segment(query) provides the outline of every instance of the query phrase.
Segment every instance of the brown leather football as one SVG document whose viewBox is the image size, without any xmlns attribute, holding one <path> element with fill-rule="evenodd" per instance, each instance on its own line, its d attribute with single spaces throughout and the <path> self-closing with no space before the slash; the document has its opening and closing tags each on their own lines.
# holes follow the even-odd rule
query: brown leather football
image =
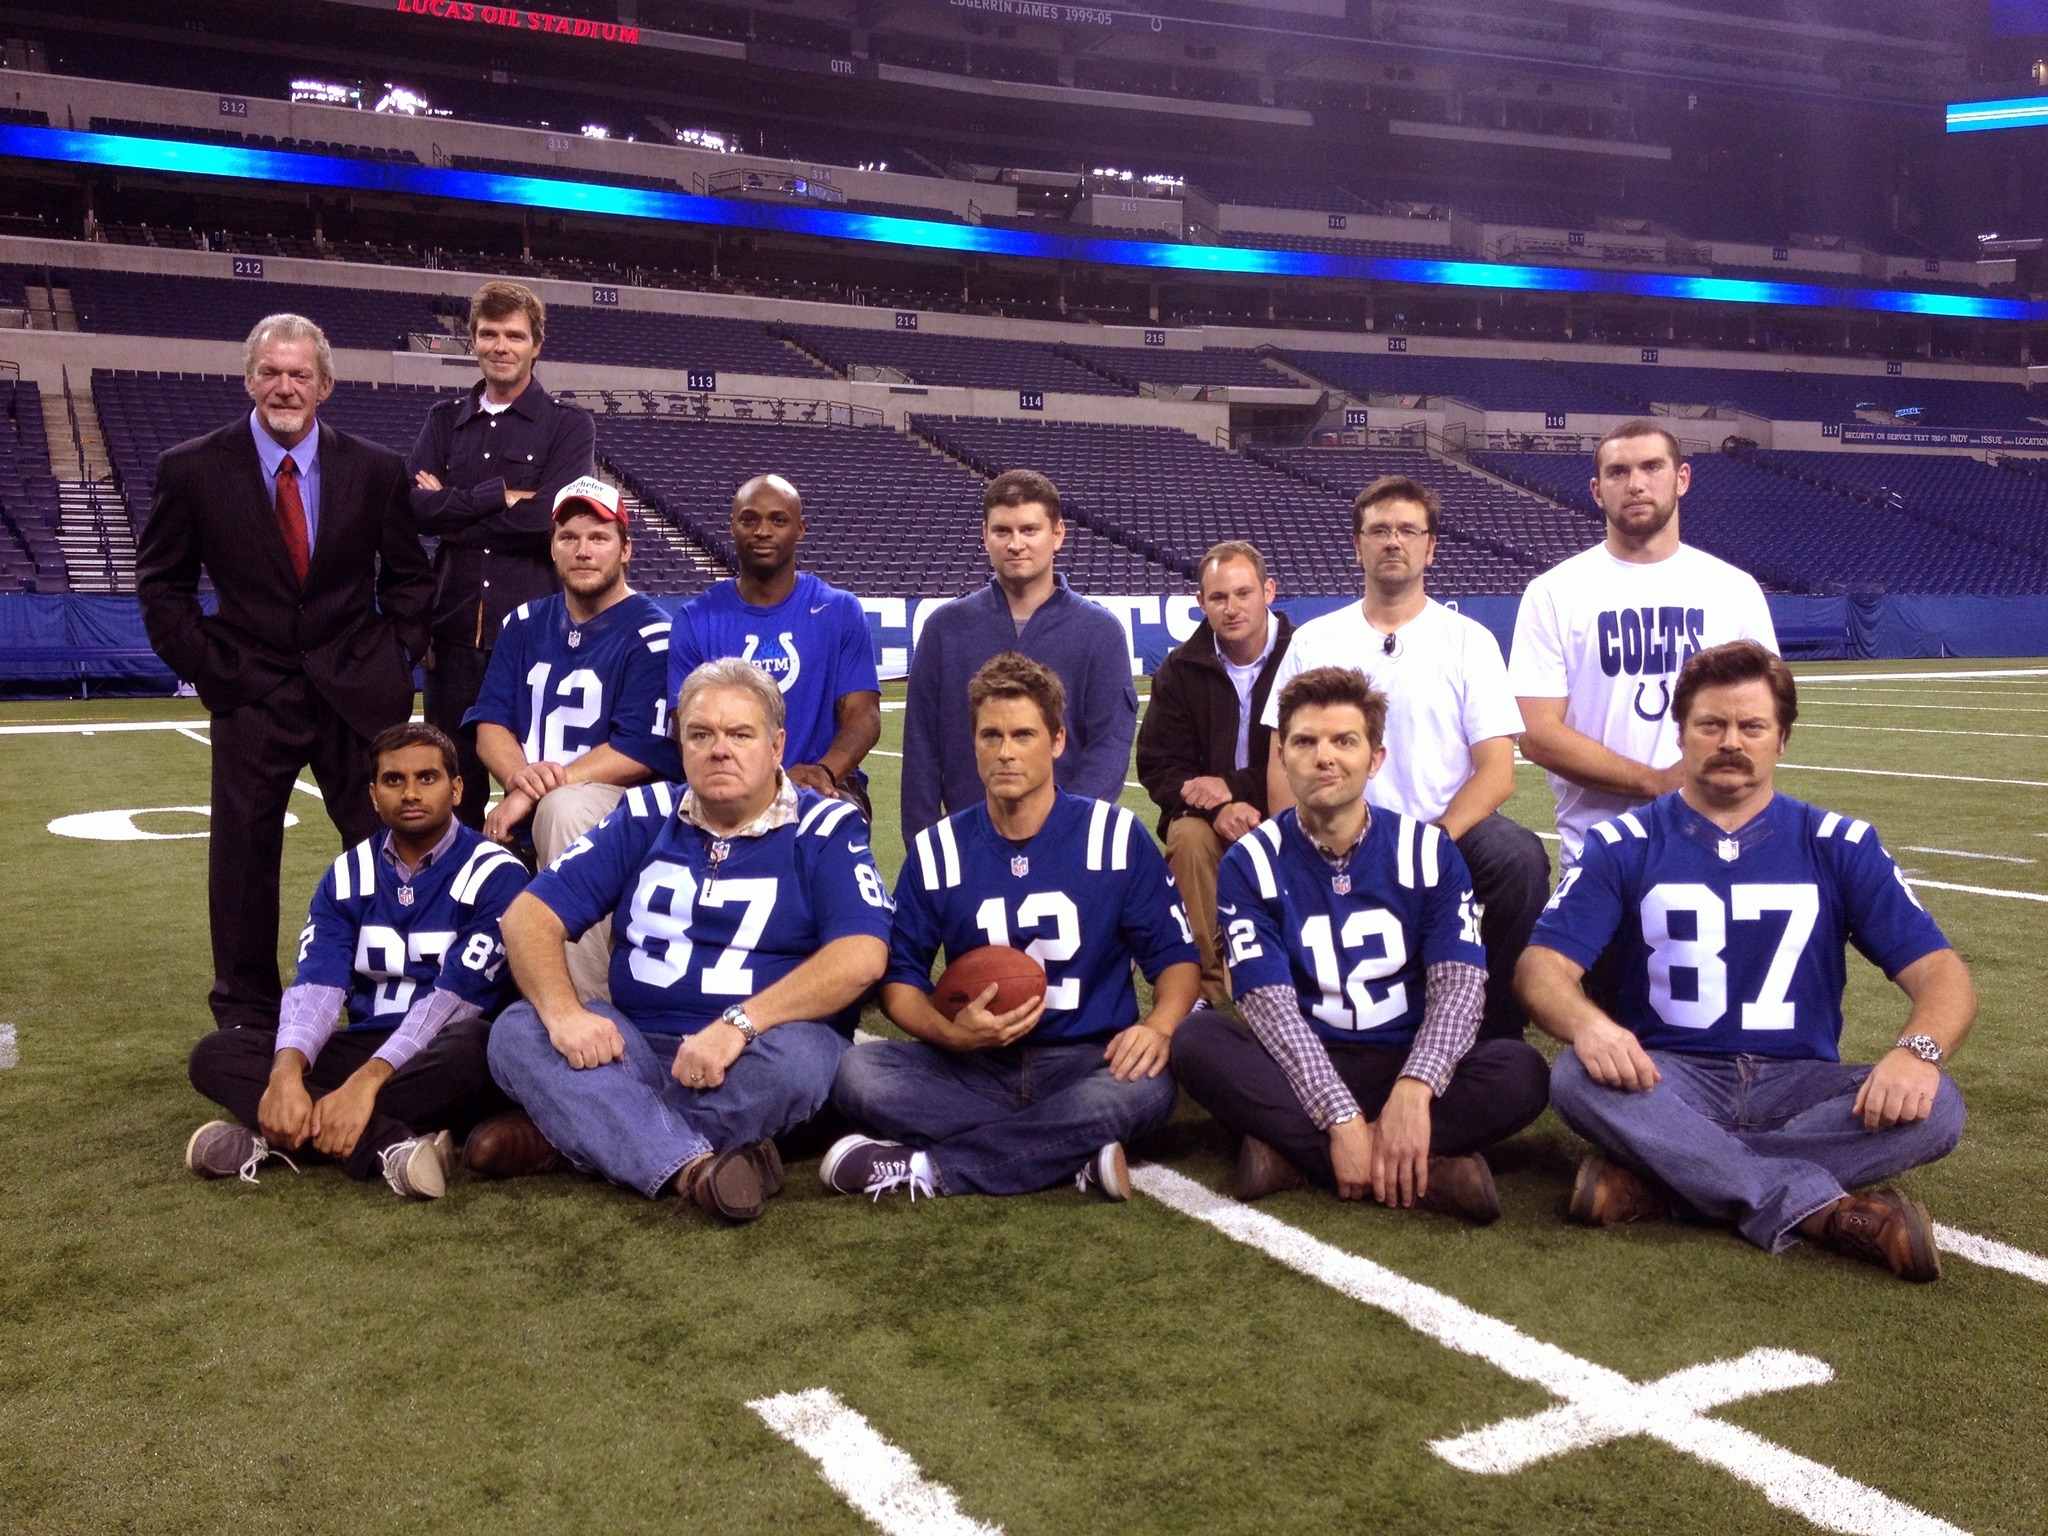
<svg viewBox="0 0 2048 1536">
<path fill-rule="evenodd" d="M 1048 982 L 1043 968 L 1034 957 L 1014 948 L 990 945 L 968 951 L 951 960 L 939 978 L 932 995 L 933 1004 L 949 1021 L 993 983 L 998 989 L 996 996 L 987 1006 L 989 1012 L 997 1014 L 1011 1011 L 1044 995 Z"/>
</svg>

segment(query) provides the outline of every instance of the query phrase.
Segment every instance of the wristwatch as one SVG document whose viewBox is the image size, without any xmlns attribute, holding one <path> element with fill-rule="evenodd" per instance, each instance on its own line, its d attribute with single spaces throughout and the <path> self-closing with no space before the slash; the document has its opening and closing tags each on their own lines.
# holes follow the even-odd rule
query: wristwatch
<svg viewBox="0 0 2048 1536">
<path fill-rule="evenodd" d="M 758 1030 L 746 1013 L 743 1004 L 733 1004 L 720 1015 L 719 1022 L 730 1024 L 740 1032 L 743 1038 L 743 1046 L 754 1042 L 758 1034 Z"/>
<path fill-rule="evenodd" d="M 1924 1033 L 1901 1036 L 1895 1043 L 1895 1048 L 1907 1050 L 1918 1058 L 1931 1064 L 1940 1065 L 1945 1058 L 1945 1052 L 1936 1040 Z"/>
</svg>

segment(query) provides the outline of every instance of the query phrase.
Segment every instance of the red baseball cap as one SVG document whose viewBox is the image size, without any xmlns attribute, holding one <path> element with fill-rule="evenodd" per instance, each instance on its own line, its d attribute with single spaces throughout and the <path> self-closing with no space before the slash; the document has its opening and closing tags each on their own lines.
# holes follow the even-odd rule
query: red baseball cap
<svg viewBox="0 0 2048 1536">
<path fill-rule="evenodd" d="M 556 496 L 553 509 L 553 519 L 558 523 L 567 517 L 580 514 L 591 515 L 618 523 L 623 529 L 629 527 L 629 516 L 617 488 L 593 476 L 583 476 L 569 483 Z"/>
</svg>

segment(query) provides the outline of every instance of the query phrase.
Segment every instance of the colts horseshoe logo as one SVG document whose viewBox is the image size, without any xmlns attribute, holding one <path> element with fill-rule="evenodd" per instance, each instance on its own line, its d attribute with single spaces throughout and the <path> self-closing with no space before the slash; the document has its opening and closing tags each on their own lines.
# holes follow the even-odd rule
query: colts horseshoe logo
<svg viewBox="0 0 2048 1536">
<path fill-rule="evenodd" d="M 1670 704 L 1671 692 L 1668 680 L 1659 678 L 1656 685 L 1660 691 L 1660 701 L 1654 709 L 1648 710 L 1644 708 L 1645 691 L 1651 684 L 1647 682 L 1639 683 L 1635 692 L 1633 707 L 1638 716 L 1646 721 L 1656 721 L 1665 717 Z"/>
</svg>

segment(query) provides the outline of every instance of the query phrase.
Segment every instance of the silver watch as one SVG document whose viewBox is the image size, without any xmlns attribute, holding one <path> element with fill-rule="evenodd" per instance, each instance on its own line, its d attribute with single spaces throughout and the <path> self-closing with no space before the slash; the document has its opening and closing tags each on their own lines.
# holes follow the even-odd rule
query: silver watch
<svg viewBox="0 0 2048 1536">
<path fill-rule="evenodd" d="M 1939 1065 L 1945 1060 L 1945 1052 L 1935 1039 L 1925 1034 L 1913 1034 L 1900 1037 L 1895 1043 L 1895 1049 L 1905 1049 L 1920 1059 L 1931 1064 Z"/>
<path fill-rule="evenodd" d="M 735 1004 L 726 1009 L 720 1016 L 720 1021 L 731 1025 L 739 1031 L 743 1038 L 743 1046 L 753 1044 L 759 1032 L 745 1011 L 743 1005 Z"/>
</svg>

